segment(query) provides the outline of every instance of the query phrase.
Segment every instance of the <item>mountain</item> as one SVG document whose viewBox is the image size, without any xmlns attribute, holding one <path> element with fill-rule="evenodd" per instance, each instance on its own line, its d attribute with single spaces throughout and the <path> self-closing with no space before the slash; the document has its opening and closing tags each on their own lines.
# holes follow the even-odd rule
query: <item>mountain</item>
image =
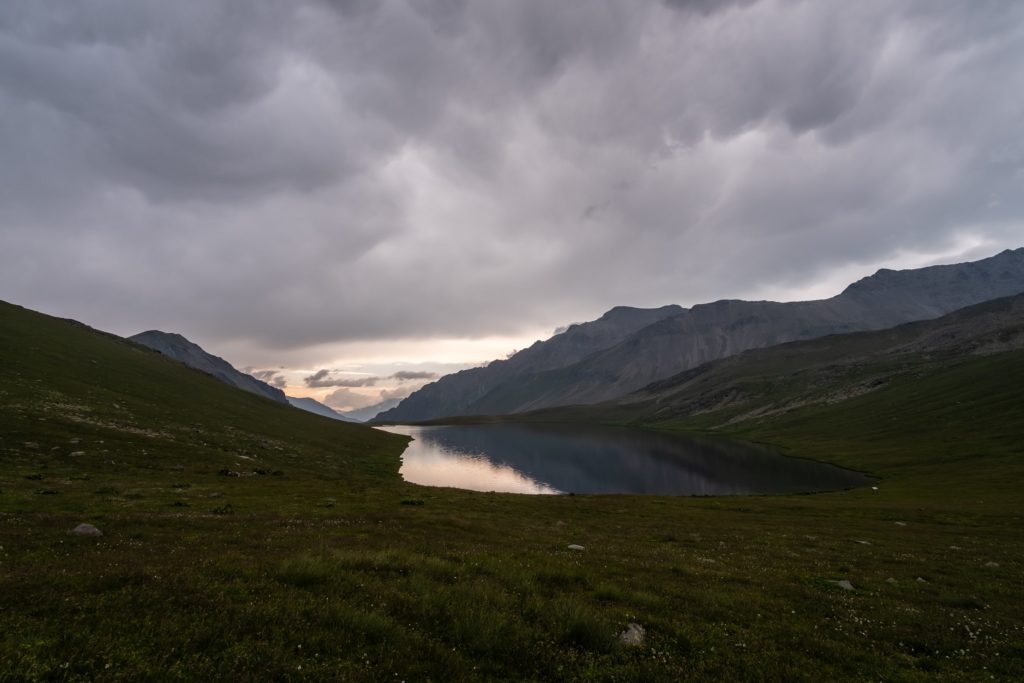
<svg viewBox="0 0 1024 683">
<path fill-rule="evenodd" d="M 285 470 L 290 474 L 315 470 L 317 477 L 332 477 L 344 482 L 387 480 L 397 468 L 404 441 L 361 425 L 318 419 L 301 410 L 232 387 L 210 374 L 198 372 L 169 357 L 151 351 L 126 339 L 0 301 L 0 358 L 6 374 L 0 418 L 0 446 L 3 450 L 4 505 L 12 505 L 10 484 L 12 472 L 24 467 L 44 468 L 47 479 L 61 480 L 60 499 L 76 500 L 71 509 L 96 511 L 103 502 L 93 493 L 98 480 L 147 492 L 136 500 L 157 512 L 166 508 L 170 482 L 193 481 L 190 492 L 222 490 L 225 478 L 216 472 L 243 469 L 249 473 Z M 193 504 L 205 505 L 205 494 L 199 494 Z M 31 489 L 24 510 L 47 509 L 31 507 Z M 235 489 L 235 506 L 242 496 Z M 25 453 L 18 454 L 24 440 Z"/>
<path fill-rule="evenodd" d="M 355 410 L 347 411 L 341 414 L 345 417 L 358 422 L 365 422 L 373 420 L 380 413 L 391 409 L 398 405 L 402 400 L 401 398 L 389 398 L 374 405 L 364 408 Z"/>
<path fill-rule="evenodd" d="M 236 369 L 223 359 L 208 353 L 199 346 L 181 335 L 153 330 L 130 336 L 129 341 L 145 346 L 194 369 L 204 372 L 229 385 L 285 404 L 290 403 L 282 391 Z"/>
<path fill-rule="evenodd" d="M 674 305 L 653 309 L 622 307 L 614 308 L 595 321 L 574 325 L 544 342 L 540 341 L 504 360 L 497 360 L 484 367 L 461 371 L 444 377 L 423 387 L 405 399 L 397 406 L 378 415 L 376 420 L 414 421 L 446 416 L 472 413 L 474 404 L 482 399 L 497 386 L 525 378 L 537 372 L 562 368 L 575 364 L 594 353 L 614 346 L 638 331 L 658 321 L 681 313 L 684 309 Z"/>
<path fill-rule="evenodd" d="M 919 379 L 987 357 L 1003 358 L 1024 356 L 1024 293 L 967 307 L 937 319 L 910 323 L 886 330 L 837 335 L 757 349 L 701 365 L 610 402 L 587 406 L 571 406 L 542 410 L 523 416 L 533 420 L 569 420 L 622 421 L 649 424 L 685 421 L 691 426 L 718 428 L 780 415 L 814 406 L 829 406 L 890 387 L 914 384 Z"/>
<path fill-rule="evenodd" d="M 904 323 L 934 318 L 962 307 L 1024 291 L 1024 247 L 975 262 L 899 271 L 884 269 L 851 285 L 838 295 L 824 300 L 784 303 L 765 301 L 724 300 L 689 308 L 665 307 L 646 325 L 619 328 L 620 336 L 610 335 L 574 356 L 557 353 L 560 334 L 504 361 L 447 376 L 411 395 L 397 407 L 378 416 L 378 421 L 410 422 L 462 415 L 510 414 L 550 407 L 607 401 L 699 365 L 751 349 L 839 333 L 884 329 Z M 550 353 L 561 363 L 533 363 L 533 358 L 546 359 Z M 586 329 L 622 309 L 614 309 L 598 321 L 574 327 Z"/>
<path fill-rule="evenodd" d="M 357 422 L 357 420 L 352 419 L 311 398 L 301 398 L 286 396 L 287 402 L 294 407 L 319 415 L 344 422 Z"/>
</svg>

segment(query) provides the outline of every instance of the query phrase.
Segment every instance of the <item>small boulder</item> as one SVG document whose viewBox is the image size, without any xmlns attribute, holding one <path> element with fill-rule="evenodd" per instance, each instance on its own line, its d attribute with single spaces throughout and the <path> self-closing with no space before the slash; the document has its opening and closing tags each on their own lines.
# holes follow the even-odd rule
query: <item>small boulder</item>
<svg viewBox="0 0 1024 683">
<path fill-rule="evenodd" d="M 619 641 L 623 646 L 630 647 L 641 647 L 644 643 L 646 633 L 644 627 L 636 623 L 630 623 L 624 631 L 619 636 Z"/>
<path fill-rule="evenodd" d="M 99 529 L 93 525 L 85 523 L 81 523 L 68 533 L 71 535 L 94 537 L 98 537 L 103 535 Z"/>
<path fill-rule="evenodd" d="M 987 568 L 991 569 L 995 569 L 1000 567 L 999 563 L 993 561 L 989 561 L 984 564 L 984 567 Z"/>
<path fill-rule="evenodd" d="M 840 588 L 847 591 L 855 591 L 854 587 L 849 580 L 840 580 L 831 582 Z"/>
<path fill-rule="evenodd" d="M 585 547 L 581 545 L 575 544 L 571 544 L 566 547 L 570 550 L 577 551 L 584 551 Z"/>
<path fill-rule="evenodd" d="M 892 577 L 890 577 L 885 580 L 886 583 L 891 585 L 895 585 L 898 583 L 896 579 Z"/>
</svg>

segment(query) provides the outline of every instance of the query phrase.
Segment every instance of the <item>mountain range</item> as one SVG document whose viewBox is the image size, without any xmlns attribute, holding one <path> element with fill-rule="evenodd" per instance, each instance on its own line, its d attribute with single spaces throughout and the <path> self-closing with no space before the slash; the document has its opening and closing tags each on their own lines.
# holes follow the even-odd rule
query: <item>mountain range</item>
<svg viewBox="0 0 1024 683">
<path fill-rule="evenodd" d="M 563 422 L 585 421 L 669 424 L 683 421 L 691 427 L 718 429 L 811 407 L 836 404 L 898 385 L 912 386 L 921 378 L 977 362 L 988 357 L 1007 358 L 1024 349 L 1024 293 L 967 307 L 936 319 L 911 323 L 884 330 L 836 335 L 751 350 L 693 368 L 612 401 L 597 404 L 544 409 L 523 415 L 516 419 Z M 947 409 L 958 409 L 953 399 Z"/>
<path fill-rule="evenodd" d="M 388 398 L 376 404 L 363 408 L 342 412 L 342 416 L 351 420 L 359 422 L 365 422 L 373 420 L 379 414 L 395 407 L 401 402 L 402 398 Z"/>
<path fill-rule="evenodd" d="M 785 303 L 766 301 L 723 300 L 687 308 L 669 306 L 653 309 L 615 307 L 596 321 L 575 325 L 504 360 L 449 375 L 418 390 L 394 408 L 376 416 L 376 422 L 415 422 L 462 415 L 512 414 L 552 407 L 609 401 L 708 362 L 758 348 L 841 333 L 880 330 L 915 321 L 933 319 L 963 307 L 1024 292 L 1024 247 L 974 262 L 898 271 L 883 269 L 848 286 L 842 293 L 828 299 Z"/>
<path fill-rule="evenodd" d="M 294 407 L 316 414 L 333 419 L 346 422 L 360 422 L 361 420 L 354 419 L 338 412 L 318 401 L 309 397 L 300 398 L 288 396 L 286 401 Z"/>
</svg>

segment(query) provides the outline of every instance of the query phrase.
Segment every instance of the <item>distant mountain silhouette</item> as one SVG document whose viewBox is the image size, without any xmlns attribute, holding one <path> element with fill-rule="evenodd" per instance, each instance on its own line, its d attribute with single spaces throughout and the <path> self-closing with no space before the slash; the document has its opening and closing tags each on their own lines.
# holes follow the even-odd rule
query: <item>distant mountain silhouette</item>
<svg viewBox="0 0 1024 683">
<path fill-rule="evenodd" d="M 348 411 L 340 413 L 345 417 L 358 422 L 364 422 L 373 420 L 380 413 L 391 409 L 398 405 L 402 399 L 400 398 L 389 398 L 369 407 Z"/>
<path fill-rule="evenodd" d="M 483 399 L 496 386 L 529 377 L 538 372 L 563 368 L 579 362 L 594 353 L 611 347 L 651 324 L 682 312 L 680 306 L 667 306 L 657 309 L 644 309 L 625 307 L 614 308 L 595 321 L 574 325 L 544 342 L 538 342 L 507 359 L 494 361 L 485 367 L 466 370 L 443 377 L 413 393 L 396 407 L 377 416 L 376 420 L 413 421 L 453 415 L 470 414 L 475 403 Z M 516 412 L 512 409 L 500 412 Z"/>
<path fill-rule="evenodd" d="M 314 399 L 306 397 L 302 398 L 287 396 L 286 398 L 288 403 L 297 408 L 329 418 L 347 422 L 359 422 L 336 411 Z"/>
<path fill-rule="evenodd" d="M 884 329 L 912 321 L 932 319 L 973 304 L 1024 292 L 1024 247 L 975 262 L 898 271 L 884 269 L 851 285 L 835 297 L 815 301 L 782 303 L 766 301 L 723 300 L 686 309 L 674 305 L 654 310 L 614 308 L 597 321 L 572 326 L 567 332 L 538 343 L 507 360 L 447 376 L 418 390 L 395 408 L 379 415 L 377 421 L 410 422 L 462 415 L 508 414 L 556 406 L 595 403 L 610 400 L 704 363 L 748 350 L 839 333 Z"/>
<path fill-rule="evenodd" d="M 130 336 L 129 340 L 154 350 L 185 365 L 208 374 L 231 386 L 283 403 L 290 403 L 282 391 L 238 370 L 222 358 L 210 354 L 197 345 L 179 334 L 153 330 Z"/>
</svg>

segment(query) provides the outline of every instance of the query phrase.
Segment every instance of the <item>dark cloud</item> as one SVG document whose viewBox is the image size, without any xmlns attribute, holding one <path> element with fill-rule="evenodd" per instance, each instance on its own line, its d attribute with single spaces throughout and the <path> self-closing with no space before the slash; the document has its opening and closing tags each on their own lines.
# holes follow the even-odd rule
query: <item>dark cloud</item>
<svg viewBox="0 0 1024 683">
<path fill-rule="evenodd" d="M 417 1 L 397 0 L 204 1 L 86 0 L 62 3 L 0 2 L 0 297 L 120 332 L 160 327 L 249 352 L 250 363 L 303 349 L 341 340 L 507 335 L 594 317 L 615 304 L 685 303 L 812 285 L 838 272 L 914 254 L 957 253 L 978 245 L 1019 246 L 1022 239 L 1024 148 L 1019 131 L 1024 112 L 1024 5 L 1010 2 L 953 3 L 913 0 L 819 3 L 772 0 Z"/>
<path fill-rule="evenodd" d="M 386 377 L 373 376 L 343 377 L 332 376 L 330 370 L 322 369 L 312 375 L 305 377 L 303 381 L 310 388 L 340 387 L 355 388 L 376 386 L 379 381 L 394 380 L 400 383 L 411 381 L 438 379 L 439 375 L 435 372 L 427 371 L 398 371 Z"/>
<path fill-rule="evenodd" d="M 314 388 L 337 387 L 357 388 L 360 387 L 371 387 L 376 385 L 380 378 L 375 376 L 347 377 L 332 377 L 329 370 L 325 369 L 321 369 L 312 375 L 304 378 L 303 380 L 307 387 Z"/>
<path fill-rule="evenodd" d="M 415 387 L 397 387 L 393 389 L 382 389 L 379 395 L 379 400 L 382 402 L 391 399 L 401 399 L 405 398 L 415 391 Z"/>
<path fill-rule="evenodd" d="M 272 386 L 282 389 L 286 387 L 287 383 L 286 379 L 279 370 L 255 370 L 251 368 L 245 368 L 244 371 L 256 378 Z"/>
<path fill-rule="evenodd" d="M 433 380 L 438 378 L 438 374 L 434 372 L 422 371 L 399 371 L 390 376 L 390 378 L 402 382 L 416 380 Z"/>
<path fill-rule="evenodd" d="M 730 9 L 734 6 L 748 6 L 759 0 L 662 0 L 667 7 L 680 11 L 695 12 L 705 16 Z"/>
</svg>

